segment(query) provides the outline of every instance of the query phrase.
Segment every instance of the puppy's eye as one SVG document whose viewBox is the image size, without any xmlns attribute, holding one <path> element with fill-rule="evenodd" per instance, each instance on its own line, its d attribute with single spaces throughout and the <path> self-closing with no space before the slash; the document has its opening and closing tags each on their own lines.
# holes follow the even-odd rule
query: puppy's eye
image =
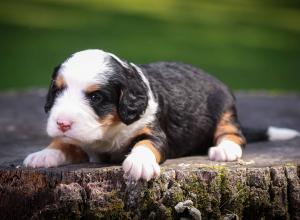
<svg viewBox="0 0 300 220">
<path fill-rule="evenodd" d="M 87 95 L 87 96 L 90 101 L 99 103 L 100 102 L 103 100 L 103 97 L 99 91 L 95 91 L 97 92 L 93 92 Z"/>
</svg>

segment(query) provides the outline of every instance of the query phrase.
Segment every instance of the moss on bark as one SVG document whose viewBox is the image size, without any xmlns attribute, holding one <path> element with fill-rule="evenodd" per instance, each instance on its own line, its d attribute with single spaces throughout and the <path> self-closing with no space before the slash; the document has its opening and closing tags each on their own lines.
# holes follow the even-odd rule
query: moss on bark
<svg viewBox="0 0 300 220">
<path fill-rule="evenodd" d="M 70 170 L 66 169 L 33 170 L 25 169 L 0 169 L 1 194 L 0 205 L 0 219 L 47 219 L 51 218 L 60 219 L 177 219 L 188 216 L 187 212 L 177 213 L 174 207 L 180 202 L 191 200 L 193 204 L 193 209 L 200 211 L 202 219 L 221 219 L 230 216 L 227 214 L 234 214 L 240 218 L 249 219 L 265 218 L 270 219 L 298 219 L 300 203 L 299 198 L 300 187 L 297 166 L 290 164 L 286 166 L 262 167 L 252 167 L 240 166 L 236 167 L 216 166 L 196 166 L 171 168 L 165 169 L 157 180 L 133 182 L 128 179 L 124 179 L 121 169 L 114 167 L 102 169 L 101 168 L 77 169 Z"/>
</svg>

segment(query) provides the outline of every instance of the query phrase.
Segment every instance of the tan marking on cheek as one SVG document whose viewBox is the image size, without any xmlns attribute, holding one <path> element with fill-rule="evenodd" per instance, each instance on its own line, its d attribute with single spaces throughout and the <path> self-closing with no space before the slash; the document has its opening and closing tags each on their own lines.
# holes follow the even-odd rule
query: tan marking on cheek
<svg viewBox="0 0 300 220">
<path fill-rule="evenodd" d="M 66 84 L 64 78 L 62 74 L 58 74 L 57 78 L 55 80 L 55 85 L 59 88 L 63 88 Z"/>
<path fill-rule="evenodd" d="M 137 147 L 142 145 L 143 146 L 147 147 L 155 156 L 157 163 L 159 163 L 160 162 L 162 157 L 159 151 L 154 147 L 153 143 L 149 140 L 141 140 L 143 141 L 138 141 L 140 142 L 136 143 L 134 147 Z"/>
<path fill-rule="evenodd" d="M 111 113 L 102 118 L 99 119 L 100 124 L 105 127 L 106 127 L 116 124 L 120 122 L 120 120 L 117 114 L 114 112 L 115 113 Z"/>
<path fill-rule="evenodd" d="M 88 86 L 85 90 L 86 93 L 91 93 L 96 91 L 100 89 L 100 85 L 96 84 L 92 84 Z"/>
<path fill-rule="evenodd" d="M 89 161 L 89 158 L 87 154 L 79 147 L 75 145 L 62 142 L 62 141 L 56 138 L 56 139 L 53 140 L 48 147 L 48 148 L 61 150 L 64 154 L 66 157 L 67 161 L 69 161 L 73 163 L 76 163 Z"/>
</svg>

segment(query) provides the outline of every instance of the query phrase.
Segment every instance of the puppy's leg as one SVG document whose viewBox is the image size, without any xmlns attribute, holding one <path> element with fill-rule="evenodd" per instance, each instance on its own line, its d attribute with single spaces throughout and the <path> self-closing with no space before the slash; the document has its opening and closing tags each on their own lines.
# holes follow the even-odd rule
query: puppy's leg
<svg viewBox="0 0 300 220">
<path fill-rule="evenodd" d="M 228 111 L 223 114 L 216 128 L 214 136 L 214 142 L 216 146 L 209 149 L 209 159 L 217 161 L 234 161 L 242 157 L 242 148 L 246 142 L 244 137 L 240 129 L 239 123 L 238 123 L 236 115 L 235 110 L 231 110 L 233 111 Z"/>
<path fill-rule="evenodd" d="M 80 148 L 74 145 L 65 143 L 61 141 L 58 139 L 54 139 L 50 145 L 46 148 L 42 150 L 28 155 L 23 162 L 26 167 L 34 167 L 32 168 L 41 167 L 55 167 L 66 164 L 73 163 L 77 163 L 85 161 L 88 161 L 88 155 Z"/>
<path fill-rule="evenodd" d="M 147 181 L 159 175 L 160 171 L 159 163 L 163 162 L 164 158 L 164 151 L 167 146 L 166 144 L 165 137 L 164 133 L 151 130 L 148 128 L 146 128 L 141 131 L 147 131 L 148 134 L 143 133 L 138 135 L 135 139 L 136 140 L 133 148 L 129 154 L 124 161 L 122 166 L 125 174 L 131 177 L 136 180 L 143 179 Z"/>
</svg>

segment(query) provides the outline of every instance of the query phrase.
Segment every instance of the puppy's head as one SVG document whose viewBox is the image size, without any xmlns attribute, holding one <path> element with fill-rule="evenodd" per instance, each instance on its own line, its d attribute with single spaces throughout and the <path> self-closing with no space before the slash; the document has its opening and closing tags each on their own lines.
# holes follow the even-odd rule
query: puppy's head
<svg viewBox="0 0 300 220">
<path fill-rule="evenodd" d="M 67 142 L 78 142 L 84 144 L 92 143 L 96 141 L 105 140 L 111 133 L 116 131 L 118 127 L 131 124 L 139 120 L 148 106 L 148 92 L 149 88 L 145 79 L 138 71 L 136 67 L 121 60 L 113 54 L 107 53 L 101 50 L 86 50 L 74 54 L 60 65 L 54 69 L 45 107 L 45 111 L 49 113 L 47 127 L 47 131 L 50 136 L 63 138 Z"/>
</svg>

